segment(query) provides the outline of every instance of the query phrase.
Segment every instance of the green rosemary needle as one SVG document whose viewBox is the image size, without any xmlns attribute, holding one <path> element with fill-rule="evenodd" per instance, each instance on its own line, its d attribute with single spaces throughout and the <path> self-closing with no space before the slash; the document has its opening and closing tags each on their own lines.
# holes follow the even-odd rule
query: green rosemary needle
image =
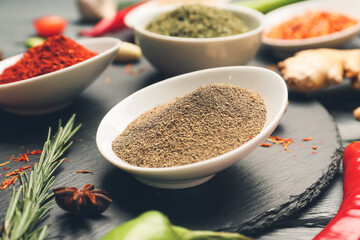
<svg viewBox="0 0 360 240">
<path fill-rule="evenodd" d="M 68 120 L 65 126 L 61 126 L 61 119 L 59 122 L 58 130 L 55 135 L 51 137 L 51 128 L 49 127 L 47 139 L 44 144 L 41 156 L 38 164 L 34 164 L 33 168 L 29 176 L 26 173 L 20 174 L 21 185 L 17 189 L 13 188 L 12 196 L 2 226 L 0 239 L 5 240 L 13 240 L 17 239 L 28 240 L 38 240 L 45 239 L 48 233 L 48 229 L 49 225 L 39 227 L 38 225 L 45 215 L 50 209 L 52 203 L 51 199 L 54 194 L 50 190 L 55 182 L 54 175 L 55 170 L 59 167 L 62 161 L 58 161 L 65 151 L 71 146 L 72 142 L 70 139 L 77 131 L 81 125 L 74 128 L 75 114 Z"/>
</svg>

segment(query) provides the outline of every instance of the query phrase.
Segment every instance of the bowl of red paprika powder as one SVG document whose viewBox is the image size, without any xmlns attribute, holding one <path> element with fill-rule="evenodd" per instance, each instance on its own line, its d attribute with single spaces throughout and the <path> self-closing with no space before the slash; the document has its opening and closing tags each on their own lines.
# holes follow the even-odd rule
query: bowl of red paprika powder
<svg viewBox="0 0 360 240">
<path fill-rule="evenodd" d="M 120 39 L 106 37 L 93 39 L 82 39 L 78 41 L 74 41 L 64 36 L 60 35 L 49 39 L 42 45 L 29 49 L 26 53 L 17 55 L 4 60 L 0 62 L 0 104 L 6 110 L 15 114 L 32 115 L 45 114 L 59 110 L 69 105 L 75 96 L 82 92 L 89 85 L 104 71 L 114 58 L 121 43 Z"/>
</svg>

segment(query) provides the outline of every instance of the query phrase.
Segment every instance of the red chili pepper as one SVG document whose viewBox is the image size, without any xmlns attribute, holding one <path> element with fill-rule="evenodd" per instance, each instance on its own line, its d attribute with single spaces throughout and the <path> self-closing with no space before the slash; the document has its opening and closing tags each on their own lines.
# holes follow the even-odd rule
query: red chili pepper
<svg viewBox="0 0 360 240">
<path fill-rule="evenodd" d="M 125 17 L 130 11 L 139 6 L 143 4 L 148 1 L 144 1 L 124 8 L 117 11 L 117 12 L 113 18 L 104 18 L 94 25 L 91 29 L 87 29 L 80 31 L 80 35 L 84 36 L 93 37 L 97 37 L 106 34 L 106 33 L 127 28 L 127 27 L 124 21 Z"/>
<path fill-rule="evenodd" d="M 343 169 L 344 173 L 343 182 L 343 197 L 341 205 L 337 213 L 329 223 L 313 240 L 328 240 L 332 239 L 337 240 L 341 239 L 345 240 L 350 239 L 360 239 L 360 165 L 360 142 L 352 142 L 345 148 L 343 156 Z"/>
</svg>

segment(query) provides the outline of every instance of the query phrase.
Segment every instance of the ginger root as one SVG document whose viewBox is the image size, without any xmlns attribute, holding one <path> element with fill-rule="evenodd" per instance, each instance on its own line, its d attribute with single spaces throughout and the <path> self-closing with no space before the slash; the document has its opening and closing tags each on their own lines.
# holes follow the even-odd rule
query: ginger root
<svg viewBox="0 0 360 240">
<path fill-rule="evenodd" d="M 360 49 L 348 50 L 327 49 L 316 49 L 304 50 L 297 53 L 292 57 L 286 59 L 278 63 L 278 66 L 283 77 L 289 88 L 294 91 L 304 93 L 313 92 L 331 85 L 337 85 L 342 83 L 344 76 L 352 79 L 352 87 L 360 91 Z"/>
<path fill-rule="evenodd" d="M 358 121 L 360 121 L 360 107 L 357 107 L 357 108 L 353 110 L 353 114 L 354 118 Z"/>
</svg>

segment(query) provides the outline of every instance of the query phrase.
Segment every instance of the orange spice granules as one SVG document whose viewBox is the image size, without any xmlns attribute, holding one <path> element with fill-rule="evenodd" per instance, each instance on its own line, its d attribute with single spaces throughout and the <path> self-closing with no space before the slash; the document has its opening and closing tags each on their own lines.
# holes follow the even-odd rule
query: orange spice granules
<svg viewBox="0 0 360 240">
<path fill-rule="evenodd" d="M 297 16 L 279 25 L 272 28 L 266 35 L 267 37 L 275 39 L 303 39 L 327 35 L 333 33 L 346 29 L 358 23 L 358 21 L 342 14 L 334 13 L 323 11 L 307 11 L 304 15 Z"/>
<path fill-rule="evenodd" d="M 271 136 L 267 139 L 270 141 L 276 144 L 279 144 L 283 146 L 286 152 L 287 150 L 288 152 L 288 146 L 293 143 L 293 139 L 290 138 L 288 139 L 283 138 L 275 136 Z"/>
<path fill-rule="evenodd" d="M 19 153 L 19 156 L 21 156 L 17 158 L 15 157 L 11 157 L 8 159 L 13 159 L 15 163 L 16 162 L 22 162 L 20 161 L 24 162 L 28 162 L 29 159 L 27 154 L 25 153 L 23 154 Z"/>
<path fill-rule="evenodd" d="M 3 190 L 9 187 L 13 184 L 15 184 L 19 176 L 17 175 L 15 176 L 10 179 L 4 179 L 6 180 L 2 182 L 0 186 L 0 190 Z"/>
<path fill-rule="evenodd" d="M 291 138 L 287 139 L 275 136 L 271 136 L 266 140 L 271 142 L 274 144 L 278 144 L 283 146 L 285 151 L 288 151 L 293 150 L 288 148 L 288 146 L 294 143 L 294 140 Z M 305 142 L 310 141 L 314 139 L 313 137 L 308 137 L 306 138 L 302 138 L 301 140 Z M 267 143 L 263 143 L 259 146 L 264 147 L 270 147 L 273 145 L 268 143 Z M 311 146 L 311 148 L 312 150 L 316 150 L 319 148 L 316 146 Z M 298 142 L 296 142 L 300 147 L 302 144 Z M 312 154 L 313 153 L 317 153 L 317 151 L 312 151 Z M 293 156 L 295 157 L 298 155 L 294 154 Z M 320 142 L 319 144 L 321 144 Z"/>
<path fill-rule="evenodd" d="M 19 174 L 23 173 L 26 169 L 28 171 L 32 170 L 30 168 L 34 165 L 30 165 L 23 167 L 19 167 L 15 170 L 11 172 L 7 171 L 7 174 L 2 175 L 5 179 L 0 183 L 0 190 L 3 190 L 7 188 L 16 183 L 17 180 L 19 176 Z M 5 157 L 15 162 L 29 162 L 29 155 L 34 155 L 41 154 L 43 150 L 36 150 L 30 151 L 28 149 L 26 153 L 19 153 L 19 157 L 13 157 L 15 156 L 9 157 Z M 7 161 L 7 162 L 0 164 L 1 167 L 10 163 L 10 161 Z M 3 167 L 3 170 L 7 170 L 12 169 L 9 167 Z M 13 176 L 10 180 L 5 178 L 12 176 Z"/>
<path fill-rule="evenodd" d="M 145 72 L 145 68 L 141 67 L 135 70 L 134 69 L 132 64 L 127 64 L 124 68 L 124 72 L 130 75 L 137 75 L 143 72 L 144 70 Z"/>
<path fill-rule="evenodd" d="M 25 170 L 30 168 L 34 165 L 31 165 L 23 167 L 18 167 L 18 169 L 5 175 L 4 176 L 4 177 L 8 177 L 14 175 L 18 175 L 19 173 L 23 173 L 24 171 Z"/>
<path fill-rule="evenodd" d="M 19 153 L 19 156 L 21 157 L 10 157 L 8 158 L 15 161 L 13 162 L 28 162 L 29 160 L 28 154 L 29 155 L 34 155 L 41 154 L 42 152 L 42 150 L 34 150 L 30 152 L 28 149 L 27 153 Z"/>
</svg>

